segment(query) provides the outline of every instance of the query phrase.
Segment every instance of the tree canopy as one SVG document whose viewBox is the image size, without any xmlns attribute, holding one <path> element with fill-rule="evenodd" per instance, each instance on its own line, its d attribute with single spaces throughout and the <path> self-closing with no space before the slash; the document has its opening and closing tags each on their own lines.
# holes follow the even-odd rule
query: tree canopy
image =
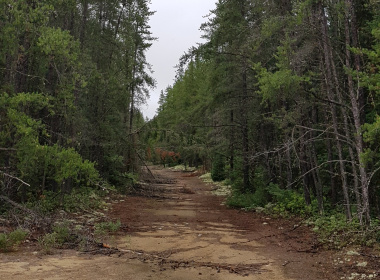
<svg viewBox="0 0 380 280">
<path fill-rule="evenodd" d="M 148 20 L 153 13 L 149 8 L 149 0 L 106 1 L 102 0 L 71 0 L 67 1 L 51 0 L 38 1 L 24 0 L 0 0 L 0 176 L 0 194 L 17 201 L 36 200 L 48 193 L 60 194 L 62 199 L 73 190 L 84 187 L 97 188 L 106 184 L 112 184 L 119 188 L 125 187 L 127 174 L 138 172 L 137 154 L 140 148 L 135 133 L 145 122 L 138 107 L 148 99 L 149 89 L 155 85 L 145 54 L 155 39 L 151 34 Z"/>
</svg>

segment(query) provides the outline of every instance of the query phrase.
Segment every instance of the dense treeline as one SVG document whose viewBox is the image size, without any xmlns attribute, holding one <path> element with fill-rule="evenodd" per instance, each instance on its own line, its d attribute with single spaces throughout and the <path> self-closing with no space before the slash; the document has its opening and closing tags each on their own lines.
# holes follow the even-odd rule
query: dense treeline
<svg viewBox="0 0 380 280">
<path fill-rule="evenodd" d="M 157 116 L 151 121 L 150 144 L 179 152 L 185 164 L 202 165 L 213 172 L 213 177 L 219 180 L 226 178 L 232 183 L 236 192 L 248 196 L 254 194 L 256 206 L 262 206 L 284 193 L 302 197 L 302 201 L 296 201 L 321 213 L 328 211 L 342 211 L 348 220 L 356 219 L 362 224 L 369 224 L 372 217 L 380 215 L 379 160 L 379 113 L 380 19 L 378 2 L 369 0 L 297 1 L 283 0 L 277 1 L 219 0 L 206 23 L 201 26 L 206 42 L 190 50 L 180 61 L 176 82 L 162 93 Z"/>
<path fill-rule="evenodd" d="M 27 0 L 0 0 L 0 197 L 5 201 L 25 202 L 42 198 L 50 194 L 62 204 L 65 195 L 80 188 L 102 186 L 108 183 L 121 187 L 129 180 L 130 174 L 136 172 L 139 149 L 137 139 L 137 128 L 143 125 L 144 120 L 138 108 L 148 96 L 148 91 L 154 84 L 145 55 L 154 40 L 149 30 L 148 21 L 151 14 L 148 0 L 45 0 L 41 1 Z M 5 204 L 1 202 L 0 211 Z"/>
</svg>

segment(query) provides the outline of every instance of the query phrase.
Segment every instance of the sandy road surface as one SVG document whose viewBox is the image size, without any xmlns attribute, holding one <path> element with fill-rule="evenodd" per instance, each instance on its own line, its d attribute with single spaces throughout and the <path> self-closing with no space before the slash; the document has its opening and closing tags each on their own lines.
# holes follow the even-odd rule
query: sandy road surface
<svg viewBox="0 0 380 280">
<path fill-rule="evenodd" d="M 337 279 L 324 270 L 323 265 L 332 261 L 327 253 L 318 253 L 314 247 L 314 238 L 306 227 L 295 227 L 292 223 L 266 218 L 260 215 L 229 209 L 222 205 L 223 199 L 212 194 L 212 186 L 206 184 L 191 173 L 176 172 L 166 169 L 154 168 L 155 182 L 147 188 L 152 197 L 127 197 L 113 202 L 113 206 L 108 215 L 113 219 L 120 219 L 124 227 L 118 235 L 109 239 L 111 244 L 119 249 L 108 256 L 87 254 L 74 251 L 60 251 L 51 256 L 29 251 L 24 253 L 0 254 L 0 280 L 75 279 L 176 279 L 180 280 L 201 279 L 248 279 L 262 280 L 321 279 Z"/>
</svg>

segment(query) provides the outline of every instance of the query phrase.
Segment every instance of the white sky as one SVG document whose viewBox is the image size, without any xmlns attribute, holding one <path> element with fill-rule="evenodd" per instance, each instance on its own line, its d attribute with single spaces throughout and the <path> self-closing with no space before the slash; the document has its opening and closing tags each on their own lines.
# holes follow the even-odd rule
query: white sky
<svg viewBox="0 0 380 280">
<path fill-rule="evenodd" d="M 203 41 L 200 37 L 202 34 L 199 29 L 201 24 L 209 20 L 203 16 L 208 15 L 210 10 L 214 9 L 216 0 L 151 0 L 151 10 L 156 12 L 151 18 L 149 23 L 151 27 L 151 31 L 154 37 L 158 37 L 158 40 L 153 42 L 153 45 L 147 53 L 147 60 L 153 67 L 154 72 L 153 75 L 157 82 L 157 87 L 150 92 L 150 100 L 148 100 L 148 105 L 141 108 L 144 116 L 150 119 L 155 115 L 161 90 L 165 90 L 166 86 L 174 84 L 175 72 L 175 65 L 177 65 L 181 56 L 191 47 Z"/>
</svg>

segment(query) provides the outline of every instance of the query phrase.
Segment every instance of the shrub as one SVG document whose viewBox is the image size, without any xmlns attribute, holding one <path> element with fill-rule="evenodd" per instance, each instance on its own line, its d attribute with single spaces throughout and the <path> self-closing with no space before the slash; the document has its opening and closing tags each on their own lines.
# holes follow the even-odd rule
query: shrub
<svg viewBox="0 0 380 280">
<path fill-rule="evenodd" d="M 17 229 L 13 231 L 7 234 L 8 233 L 0 233 L 0 251 L 7 251 L 11 250 L 17 246 L 23 241 L 24 241 L 26 237 L 28 234 L 27 232 L 21 229 Z"/>
<path fill-rule="evenodd" d="M 52 227 L 53 231 L 56 235 L 56 242 L 58 246 L 63 246 L 65 243 L 74 241 L 76 236 L 72 235 L 71 225 L 72 226 L 68 221 L 62 221 L 64 222 L 57 223 Z"/>
<path fill-rule="evenodd" d="M 313 212 L 313 206 L 307 205 L 303 196 L 303 195 L 294 190 L 287 190 L 281 189 L 278 185 L 270 183 L 268 189 L 269 194 L 273 197 L 274 203 L 271 208 L 271 211 L 282 216 L 286 216 L 290 214 L 294 214 L 304 216 L 311 215 Z"/>
<path fill-rule="evenodd" d="M 265 188 L 260 187 L 253 193 L 242 193 L 238 191 L 233 192 L 232 195 L 227 198 L 227 205 L 231 207 L 238 208 L 252 209 L 257 207 L 261 207 L 265 206 L 268 202 L 268 194 Z"/>
<path fill-rule="evenodd" d="M 236 208 L 241 208 L 248 209 L 246 210 L 252 209 L 257 206 L 257 197 L 252 193 L 241 193 L 237 191 L 236 191 L 232 193 L 232 195 L 227 198 L 226 204 L 231 207 Z"/>
<path fill-rule="evenodd" d="M 379 220 L 373 220 L 371 226 L 364 228 L 356 218 L 351 221 L 347 221 L 346 216 L 342 213 L 338 213 L 336 212 L 326 216 L 314 218 L 311 222 L 310 220 L 309 223 L 314 226 L 313 231 L 317 233 L 319 238 L 319 241 L 329 247 L 338 249 L 349 245 L 372 246 L 378 245 L 380 241 Z"/>
<path fill-rule="evenodd" d="M 45 252 L 46 253 L 50 253 L 53 248 L 61 248 L 66 244 L 70 242 L 75 242 L 77 238 L 77 235 L 73 233 L 72 229 L 72 224 L 71 224 L 67 221 L 62 221 L 54 224 L 52 228 L 52 232 L 46 234 L 38 239 L 38 241 L 40 245 Z"/>
<path fill-rule="evenodd" d="M 219 181 L 223 181 L 225 178 L 225 165 L 223 156 L 221 154 L 217 154 L 214 159 L 213 161 L 211 174 L 212 180 L 217 182 Z"/>
<path fill-rule="evenodd" d="M 62 198 L 62 193 L 58 193 L 51 191 L 45 191 L 41 196 L 40 200 L 32 200 L 28 203 L 28 207 L 33 208 L 37 208 L 44 213 L 52 212 L 58 209 L 62 209 L 68 212 L 74 212 L 81 209 L 95 209 L 101 207 L 102 201 L 100 195 L 100 191 L 97 191 L 89 187 L 82 187 L 73 190 L 70 194 L 64 194 Z"/>
<path fill-rule="evenodd" d="M 41 236 L 38 240 L 39 245 L 41 246 L 45 253 L 49 254 L 50 252 L 51 254 L 52 249 L 57 247 L 58 242 L 57 239 L 57 233 L 53 232 L 54 233 L 48 233 L 43 236 Z"/>
<path fill-rule="evenodd" d="M 111 222 L 103 222 L 95 224 L 95 228 L 94 235 L 96 241 L 99 242 L 103 239 L 107 237 L 110 233 L 113 233 L 119 230 L 121 226 L 121 224 L 120 220 L 119 220 L 115 222 L 109 221 Z"/>
</svg>

